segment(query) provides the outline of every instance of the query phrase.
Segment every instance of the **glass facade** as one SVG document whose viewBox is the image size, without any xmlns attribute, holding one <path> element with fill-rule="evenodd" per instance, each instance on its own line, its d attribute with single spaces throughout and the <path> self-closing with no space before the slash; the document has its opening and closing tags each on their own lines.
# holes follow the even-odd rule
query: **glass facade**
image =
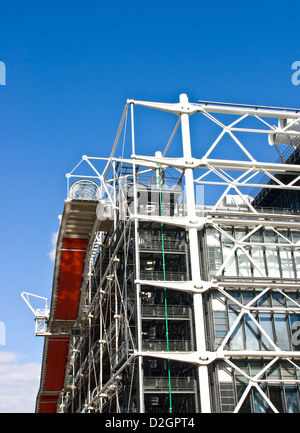
<svg viewBox="0 0 300 433">
<path fill-rule="evenodd" d="M 300 413 L 299 372 L 300 362 L 290 363 L 286 361 L 280 361 L 268 367 L 271 361 L 263 360 L 256 361 L 252 360 L 236 360 L 233 367 L 224 362 L 218 363 L 215 369 L 215 373 L 216 381 L 214 385 L 214 395 L 216 408 L 216 412 L 234 412 L 238 406 L 238 413 L 274 413 L 273 406 L 278 412 L 285 413 Z M 249 389 L 249 377 L 252 378 L 254 385 Z"/>
<path fill-rule="evenodd" d="M 219 276 L 244 277 L 299 278 L 300 272 L 300 246 L 295 245 L 300 241 L 300 230 L 274 229 L 257 229 L 253 226 L 242 226 L 240 227 L 229 226 L 222 227 L 221 231 L 211 228 L 207 228 L 205 233 L 207 249 L 208 277 Z"/>
<path fill-rule="evenodd" d="M 225 412 L 266 413 L 270 412 L 299 413 L 300 409 L 299 403 L 300 365 L 299 361 L 291 356 L 287 359 L 277 358 L 272 355 L 268 356 L 268 352 L 280 351 L 291 352 L 299 350 L 299 343 L 294 333 L 300 320 L 300 293 L 297 287 L 300 269 L 299 262 L 299 251 L 300 231 L 296 229 L 282 229 L 239 225 L 205 229 L 202 234 L 202 250 L 203 264 L 207 261 L 207 267 L 203 266 L 203 277 L 217 280 L 219 289 L 210 290 L 207 294 L 208 313 L 207 318 L 207 339 L 210 351 L 229 354 L 222 360 L 218 360 L 211 368 L 212 392 L 215 412 Z"/>
</svg>

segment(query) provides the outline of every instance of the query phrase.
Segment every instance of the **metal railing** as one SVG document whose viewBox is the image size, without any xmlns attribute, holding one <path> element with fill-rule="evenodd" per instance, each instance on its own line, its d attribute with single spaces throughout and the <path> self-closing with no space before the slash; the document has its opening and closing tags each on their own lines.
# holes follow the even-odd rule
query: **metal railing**
<svg viewBox="0 0 300 433">
<path fill-rule="evenodd" d="M 160 250 L 161 252 L 162 246 L 162 241 L 161 236 L 148 236 L 146 237 L 140 236 L 139 240 L 140 250 L 149 249 L 151 249 L 151 251 L 156 250 Z M 185 249 L 185 242 L 182 240 L 174 240 L 168 239 L 167 235 L 164 235 L 164 247 L 165 251 L 184 251 Z"/>
<path fill-rule="evenodd" d="M 148 351 L 167 351 L 167 341 L 165 340 L 143 340 L 143 345 L 142 343 L 143 350 Z M 169 351 L 178 351 L 180 352 L 185 351 L 189 351 L 193 350 L 192 347 L 192 341 L 190 340 L 169 340 Z"/>
<path fill-rule="evenodd" d="M 161 304 L 162 305 L 152 304 L 142 304 L 142 317 L 148 316 L 149 317 L 165 317 L 165 306 Z M 169 319 L 170 317 L 187 318 L 187 320 L 190 316 L 190 309 L 188 306 L 174 305 L 168 305 L 167 308 L 168 315 Z"/>
<path fill-rule="evenodd" d="M 169 389 L 169 381 L 168 377 L 156 377 L 158 378 L 150 377 L 144 377 L 144 390 L 147 391 L 147 390 L 166 391 L 166 393 Z M 179 391 L 194 390 L 195 386 L 195 382 L 194 378 L 190 377 L 171 377 L 171 386 L 173 391 Z"/>
<path fill-rule="evenodd" d="M 140 273 L 140 278 L 143 280 L 147 280 L 164 281 L 164 275 L 163 271 L 147 270 L 141 270 Z M 187 281 L 187 273 L 185 272 L 171 271 L 166 270 L 165 273 L 165 280 L 168 281 Z"/>
</svg>

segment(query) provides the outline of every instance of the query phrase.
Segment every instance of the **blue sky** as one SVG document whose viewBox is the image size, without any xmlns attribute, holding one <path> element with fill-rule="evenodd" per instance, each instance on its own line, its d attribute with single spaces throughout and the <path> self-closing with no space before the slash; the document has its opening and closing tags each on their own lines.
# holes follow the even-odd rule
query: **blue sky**
<svg viewBox="0 0 300 433">
<path fill-rule="evenodd" d="M 17 373 L 24 378 L 24 396 L 28 392 L 26 411 L 34 411 L 35 386 L 42 357 L 43 339 L 34 336 L 33 316 L 20 297 L 21 290 L 38 294 L 50 298 L 53 273 L 53 263 L 49 256 L 52 234 L 57 232 L 66 192 L 66 174 L 78 163 L 83 154 L 108 157 L 127 98 L 169 102 L 177 102 L 180 93 L 187 93 L 190 101 L 205 100 L 292 107 L 300 107 L 300 87 L 292 84 L 292 63 L 300 60 L 299 2 L 253 1 L 249 2 L 231 1 L 204 2 L 191 0 L 186 2 L 176 0 L 112 2 L 72 0 L 32 1 L 0 1 L 0 60 L 6 64 L 6 86 L 0 86 L 0 132 L 2 189 L 1 193 L 1 241 L 0 260 L 2 272 L 0 291 L 0 320 L 6 325 L 6 345 L 0 346 L 0 377 L 6 371 L 17 372 L 11 379 L 11 386 L 0 381 L 0 412 L 9 410 L 1 403 L 5 400 L 13 399 Z M 158 138 L 161 125 L 153 129 Z M 23 411 L 21 401 L 14 411 Z M 27 386 L 29 379 L 32 387 Z"/>
</svg>

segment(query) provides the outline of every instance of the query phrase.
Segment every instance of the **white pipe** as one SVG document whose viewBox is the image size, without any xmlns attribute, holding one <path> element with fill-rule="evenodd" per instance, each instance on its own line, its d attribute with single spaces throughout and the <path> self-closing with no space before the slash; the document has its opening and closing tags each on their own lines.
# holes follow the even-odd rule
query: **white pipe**
<svg viewBox="0 0 300 433">
<path fill-rule="evenodd" d="M 193 294 L 194 314 L 195 328 L 197 351 L 205 357 L 206 351 L 205 327 L 204 320 L 203 301 L 202 294 Z M 208 369 L 206 365 L 199 365 L 198 370 L 201 410 L 202 413 L 211 413 L 210 396 L 210 390 L 208 374 Z M 197 228 L 189 228 L 189 243 L 192 279 L 196 282 L 201 280 L 200 271 L 200 263 L 198 243 L 198 235 Z M 192 220 L 196 217 L 194 189 L 193 169 L 191 168 L 185 168 L 184 174 L 185 176 L 186 198 L 187 214 L 189 219 Z M 191 149 L 189 119 L 189 115 L 184 112 L 181 116 L 181 122 L 183 153 L 184 160 L 189 162 L 192 158 Z M 180 104 L 186 109 L 188 108 L 189 104 L 187 96 L 184 94 L 180 94 Z"/>
<path fill-rule="evenodd" d="M 141 296 L 140 298 L 141 289 L 140 284 L 136 284 L 136 293 L 137 333 L 137 342 L 138 350 L 141 351 L 142 349 L 142 336 L 141 301 Z M 145 410 L 144 402 L 143 381 L 143 358 L 139 356 L 138 361 L 138 388 L 139 402 L 138 400 L 139 408 L 139 412 L 144 414 Z M 139 237 L 138 228 L 138 219 L 134 219 L 134 224 L 135 248 L 135 266 L 136 278 L 139 279 L 140 277 L 140 265 L 139 248 L 138 235 Z M 138 200 L 137 192 L 136 177 L 136 165 L 133 159 L 133 179 L 134 201 L 134 213 L 137 214 L 138 206 L 137 200 Z M 132 153 L 135 154 L 135 145 L 134 122 L 134 117 L 133 104 L 131 104 L 131 127 L 132 149 Z"/>
</svg>

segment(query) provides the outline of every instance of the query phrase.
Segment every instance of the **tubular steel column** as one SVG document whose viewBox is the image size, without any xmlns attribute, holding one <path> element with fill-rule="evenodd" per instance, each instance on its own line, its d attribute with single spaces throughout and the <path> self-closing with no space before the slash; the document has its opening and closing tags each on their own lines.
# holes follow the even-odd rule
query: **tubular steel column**
<svg viewBox="0 0 300 433">
<path fill-rule="evenodd" d="M 141 308 L 141 288 L 140 284 L 136 284 L 136 324 L 137 336 L 136 336 L 138 351 L 141 352 L 142 350 L 142 331 Z M 139 406 L 139 412 L 144 414 L 145 410 L 144 405 L 143 369 L 143 357 L 139 355 L 138 360 L 138 392 L 139 398 L 138 402 Z M 140 263 L 139 242 L 138 223 L 138 219 L 135 217 L 134 224 L 135 254 L 135 268 L 136 278 L 139 279 L 140 277 Z M 134 214 L 137 215 L 138 208 L 137 197 L 136 174 L 136 166 L 134 161 L 133 163 L 133 178 L 134 200 Z M 132 153 L 135 154 L 134 120 L 133 105 L 131 103 L 131 123 L 132 145 Z"/>
<path fill-rule="evenodd" d="M 197 350 L 201 358 L 206 359 L 206 352 L 205 329 L 203 307 L 203 301 L 202 294 L 193 294 L 193 301 L 195 328 Z M 192 281 L 196 284 L 201 280 L 200 271 L 200 262 L 198 244 L 198 235 L 197 228 L 188 228 L 189 236 L 190 254 Z M 210 391 L 208 375 L 208 368 L 205 364 L 198 367 L 199 386 L 200 394 L 201 412 L 206 413 L 211 413 L 210 396 Z M 185 168 L 185 181 L 186 197 L 187 215 L 190 221 L 195 220 L 196 216 L 193 172 L 193 168 Z M 186 163 L 192 159 L 191 149 L 189 118 L 189 114 L 185 113 L 181 113 L 181 125 L 182 135 L 183 155 Z M 180 97 L 181 109 L 188 108 L 189 103 L 187 95 L 181 93 Z"/>
</svg>

